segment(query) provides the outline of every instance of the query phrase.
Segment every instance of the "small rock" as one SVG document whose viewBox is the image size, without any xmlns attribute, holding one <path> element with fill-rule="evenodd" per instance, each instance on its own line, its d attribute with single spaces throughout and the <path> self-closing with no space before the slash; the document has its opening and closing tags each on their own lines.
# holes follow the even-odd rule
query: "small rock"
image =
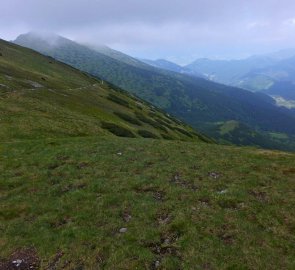
<svg viewBox="0 0 295 270">
<path fill-rule="evenodd" d="M 123 215 L 123 219 L 125 222 L 129 222 L 130 221 L 132 217 L 129 213 L 125 212 Z"/>
<path fill-rule="evenodd" d="M 11 263 L 15 264 L 19 264 L 18 265 L 22 263 L 22 260 L 20 259 L 16 259 L 18 260 L 15 260 Z"/>
<path fill-rule="evenodd" d="M 228 192 L 227 190 L 222 190 L 217 192 L 219 194 L 224 194 Z"/>
<path fill-rule="evenodd" d="M 170 239 L 168 238 L 166 239 L 164 239 L 164 244 L 168 245 L 169 243 L 170 245 Z"/>
<path fill-rule="evenodd" d="M 160 260 L 159 262 L 158 260 L 154 262 L 154 265 L 155 269 L 159 268 L 160 266 Z"/>
<path fill-rule="evenodd" d="M 117 155 L 121 156 L 122 154 L 122 152 L 118 152 Z"/>
<path fill-rule="evenodd" d="M 210 172 L 208 173 L 209 177 L 216 179 L 220 177 L 221 175 L 219 173 L 215 172 Z"/>
<path fill-rule="evenodd" d="M 198 209 L 195 207 L 191 207 L 192 210 L 195 211 Z"/>
<path fill-rule="evenodd" d="M 118 231 L 121 233 L 126 233 L 127 232 L 127 228 L 122 228 Z"/>
</svg>

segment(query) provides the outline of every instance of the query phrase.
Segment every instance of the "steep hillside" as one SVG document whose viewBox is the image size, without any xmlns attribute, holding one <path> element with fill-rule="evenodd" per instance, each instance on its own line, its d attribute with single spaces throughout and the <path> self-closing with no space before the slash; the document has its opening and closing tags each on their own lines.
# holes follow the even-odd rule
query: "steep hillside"
<svg viewBox="0 0 295 270">
<path fill-rule="evenodd" d="M 58 36 L 49 40 L 34 34 L 28 34 L 19 36 L 15 42 L 24 46 L 30 47 L 80 69 L 90 73 L 95 76 L 100 77 L 113 83 L 148 101 L 183 120 L 196 128 L 202 124 L 208 122 L 214 122 L 235 120 L 245 124 L 256 130 L 262 130 L 270 132 L 278 132 L 282 133 L 295 134 L 295 118 L 271 103 L 266 101 L 259 95 L 247 91 L 218 84 L 202 79 L 177 73 L 151 67 L 147 69 L 132 65 L 126 63 L 93 50 L 64 38 Z"/>
<path fill-rule="evenodd" d="M 95 51 L 104 55 L 112 58 L 119 61 L 132 66 L 140 68 L 149 70 L 153 70 L 150 65 L 144 63 L 144 62 L 125 54 L 119 51 L 112 49 L 109 47 L 104 45 L 100 45 L 96 46 L 91 44 L 85 44 L 85 46 Z"/>
<path fill-rule="evenodd" d="M 48 137 L 82 136 L 91 135 L 108 135 L 113 134 L 125 137 L 147 137 L 190 140 L 207 140 L 186 125 L 162 112 L 146 103 L 103 81 L 95 79 L 69 66 L 31 50 L 0 40 L 0 93 L 1 97 L 0 102 L 1 127 L 0 134 L 0 140 L 41 138 Z"/>
</svg>

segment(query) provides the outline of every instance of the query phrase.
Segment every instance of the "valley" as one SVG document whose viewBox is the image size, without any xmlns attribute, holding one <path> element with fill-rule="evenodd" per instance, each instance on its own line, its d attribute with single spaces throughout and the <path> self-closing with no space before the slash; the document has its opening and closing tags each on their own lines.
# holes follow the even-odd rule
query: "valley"
<svg viewBox="0 0 295 270">
<path fill-rule="evenodd" d="M 295 114 L 277 106 L 272 98 L 263 93 L 254 93 L 241 89 L 220 84 L 193 76 L 157 68 L 146 64 L 129 56 L 105 47 L 93 49 L 56 35 L 50 37 L 54 42 L 48 42 L 46 38 L 34 33 L 21 35 L 15 40 L 17 44 L 28 47 L 50 56 L 104 80 L 108 81 L 162 109 L 172 115 L 191 125 L 194 129 L 202 129 L 203 133 L 209 134 L 221 142 L 215 132 L 210 132 L 217 122 L 237 121 L 245 125 L 255 133 L 260 135 L 272 133 L 282 133 L 287 135 L 292 144 L 276 141 L 268 144 L 267 148 L 294 151 L 293 137 L 295 133 Z M 251 141 L 251 145 L 265 147 L 266 144 L 261 145 L 261 140 L 253 140 L 253 138 L 240 139 L 242 143 Z M 229 136 L 227 143 L 235 143 Z M 268 135 L 268 142 L 273 141 L 272 137 Z M 241 130 L 240 134 L 248 135 Z"/>
</svg>

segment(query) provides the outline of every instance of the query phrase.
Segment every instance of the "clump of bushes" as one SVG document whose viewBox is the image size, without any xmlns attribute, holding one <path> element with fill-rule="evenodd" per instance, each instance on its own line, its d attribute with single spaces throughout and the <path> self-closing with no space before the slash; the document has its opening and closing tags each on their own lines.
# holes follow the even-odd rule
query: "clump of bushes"
<svg viewBox="0 0 295 270">
<path fill-rule="evenodd" d="M 143 137 L 146 138 L 151 138 L 158 139 L 159 137 L 155 134 L 147 130 L 138 130 L 138 134 Z"/>
<path fill-rule="evenodd" d="M 151 119 L 147 117 L 143 114 L 139 112 L 135 112 L 136 117 L 141 121 L 145 123 L 150 123 L 150 121 L 153 121 Z"/>
<path fill-rule="evenodd" d="M 159 117 L 159 119 L 157 116 L 156 120 L 158 123 L 166 127 L 171 129 L 171 128 L 170 124 L 163 119 Z"/>
<path fill-rule="evenodd" d="M 159 129 L 165 132 L 167 132 L 167 129 L 163 126 L 157 122 L 152 119 L 147 117 L 141 113 L 139 112 L 137 112 L 135 113 L 137 118 L 141 121 L 150 125 L 156 129 Z"/>
<path fill-rule="evenodd" d="M 183 129 L 176 127 L 174 127 L 174 131 L 175 130 L 191 138 L 193 138 L 193 135 L 189 132 Z"/>
<path fill-rule="evenodd" d="M 173 136 L 166 134 L 161 133 L 162 138 L 168 140 L 174 140 L 175 138 Z"/>
<path fill-rule="evenodd" d="M 124 106 L 128 108 L 130 107 L 129 103 L 125 100 L 113 94 L 109 94 L 107 98 L 108 99 L 120 105 Z"/>
<path fill-rule="evenodd" d="M 153 121 L 150 123 L 148 123 L 156 129 L 159 129 L 165 132 L 167 132 L 167 129 L 163 126 L 157 122 Z"/>
<path fill-rule="evenodd" d="M 132 138 L 136 137 L 134 133 L 131 131 L 123 127 L 113 123 L 106 122 L 102 122 L 101 125 L 102 128 L 109 131 L 110 132 L 115 135 L 121 137 L 127 137 Z"/>
<path fill-rule="evenodd" d="M 216 143 L 214 140 L 204 135 L 196 133 L 195 131 L 194 134 L 194 135 L 198 137 L 201 141 L 208 143 L 212 143 L 210 144 L 215 143 Z"/>
<path fill-rule="evenodd" d="M 166 118 L 162 117 L 163 120 L 167 122 L 167 124 L 173 124 L 173 122 L 170 118 L 166 117 L 164 117 Z"/>
<path fill-rule="evenodd" d="M 142 124 L 139 120 L 127 114 L 119 112 L 114 112 L 114 114 L 118 116 L 120 118 L 132 124 L 141 126 Z"/>
</svg>

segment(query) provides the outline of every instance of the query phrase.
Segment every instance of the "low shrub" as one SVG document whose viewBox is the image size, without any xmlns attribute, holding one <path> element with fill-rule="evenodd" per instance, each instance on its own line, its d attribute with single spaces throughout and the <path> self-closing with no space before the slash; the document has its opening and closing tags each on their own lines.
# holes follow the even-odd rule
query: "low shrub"
<svg viewBox="0 0 295 270">
<path fill-rule="evenodd" d="M 151 138 L 158 139 L 159 137 L 155 134 L 147 130 L 138 130 L 138 134 L 143 137 L 146 138 Z"/>
<path fill-rule="evenodd" d="M 113 94 L 109 94 L 107 98 L 108 99 L 111 101 L 123 106 L 124 106 L 128 108 L 130 107 L 129 103 L 125 100 Z"/>
<path fill-rule="evenodd" d="M 200 140 L 204 142 L 213 144 L 216 143 L 214 140 L 202 134 L 199 134 L 195 132 L 194 131 L 194 135 L 198 137 Z"/>
<path fill-rule="evenodd" d="M 139 112 L 135 112 L 136 117 L 141 121 L 145 123 L 149 123 L 151 120 L 151 119 L 147 117 L 143 114 Z"/>
<path fill-rule="evenodd" d="M 170 124 L 164 120 L 158 117 L 157 116 L 156 120 L 158 123 L 168 128 L 170 128 Z"/>
<path fill-rule="evenodd" d="M 175 130 L 191 138 L 193 138 L 193 135 L 189 132 L 183 129 L 176 127 L 174 127 L 174 131 Z"/>
<path fill-rule="evenodd" d="M 137 118 L 141 121 L 150 125 L 156 129 L 159 129 L 165 132 L 167 132 L 167 129 L 163 126 L 157 122 L 152 119 L 147 117 L 141 113 L 137 112 L 135 113 Z"/>
<path fill-rule="evenodd" d="M 162 138 L 166 140 L 174 140 L 175 138 L 173 136 L 166 134 L 161 133 Z"/>
<path fill-rule="evenodd" d="M 142 124 L 139 120 L 127 114 L 119 112 L 114 112 L 115 116 L 116 115 L 123 120 L 124 120 L 132 124 L 141 126 Z"/>
<path fill-rule="evenodd" d="M 102 128 L 109 131 L 110 132 L 115 135 L 121 137 L 127 137 L 132 138 L 136 137 L 134 133 L 131 131 L 123 127 L 113 123 L 106 122 L 102 122 L 101 125 Z"/>
</svg>

